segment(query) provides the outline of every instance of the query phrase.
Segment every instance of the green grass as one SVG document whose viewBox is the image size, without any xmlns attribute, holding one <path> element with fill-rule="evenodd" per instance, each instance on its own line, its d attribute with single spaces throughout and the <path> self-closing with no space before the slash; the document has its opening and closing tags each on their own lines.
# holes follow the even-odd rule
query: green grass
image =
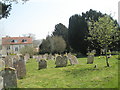
<svg viewBox="0 0 120 90">
<path fill-rule="evenodd" d="M 38 63 L 33 59 L 29 60 L 29 61 L 26 65 L 27 71 L 27 75 L 22 79 L 18 80 L 18 88 L 118 88 L 118 61 L 115 56 L 111 56 L 113 57 L 109 59 L 110 67 L 106 67 L 105 58 L 101 58 L 95 57 L 95 59 L 94 64 L 86 64 L 87 61 L 85 60 L 88 58 L 79 58 L 79 63 L 80 64 L 71 66 L 69 62 L 67 67 L 55 68 L 55 61 L 51 60 L 48 60 L 48 65 L 47 69 L 38 70 Z M 97 68 L 94 68 L 94 67 L 97 63 Z"/>
</svg>

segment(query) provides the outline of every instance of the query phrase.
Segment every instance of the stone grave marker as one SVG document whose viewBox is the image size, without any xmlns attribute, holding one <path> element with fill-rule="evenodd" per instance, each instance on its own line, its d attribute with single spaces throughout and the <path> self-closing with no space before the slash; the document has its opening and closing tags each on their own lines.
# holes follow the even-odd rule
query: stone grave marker
<svg viewBox="0 0 120 90">
<path fill-rule="evenodd" d="M 12 56 L 7 56 L 3 59 L 5 62 L 5 67 L 13 67 L 13 60 Z"/>
<path fill-rule="evenodd" d="M 17 79 L 16 70 L 14 68 L 10 67 L 6 67 L 4 70 L 3 79 L 3 84 L 4 88 L 17 88 Z"/>
<path fill-rule="evenodd" d="M 30 55 L 29 54 L 25 54 L 24 59 L 26 63 L 30 58 Z"/>
<path fill-rule="evenodd" d="M 94 59 L 94 55 L 88 55 L 87 62 L 87 64 L 93 64 Z"/>
<path fill-rule="evenodd" d="M 40 61 L 39 59 L 38 66 L 38 70 L 42 69 L 47 68 L 47 61 L 45 59 L 41 59 Z"/>
<path fill-rule="evenodd" d="M 79 64 L 79 63 L 76 56 L 72 55 L 69 57 L 70 64 L 72 65 Z"/>
<path fill-rule="evenodd" d="M 20 55 L 20 60 L 19 60 L 15 62 L 14 61 L 14 65 L 13 63 L 15 70 L 16 68 L 17 74 L 18 79 L 20 79 L 24 77 L 25 77 L 26 73 L 26 67 L 25 62 L 22 55 L 21 57 Z"/>
<path fill-rule="evenodd" d="M 5 63 L 1 58 L 0 61 L 0 71 L 5 68 Z"/>
<path fill-rule="evenodd" d="M 67 57 L 65 56 L 57 56 L 56 59 L 56 63 L 55 61 L 56 67 L 63 67 L 67 66 Z"/>
<path fill-rule="evenodd" d="M 47 60 L 54 60 L 54 56 L 51 54 L 49 54 L 47 58 Z"/>
<path fill-rule="evenodd" d="M 41 57 L 46 60 L 48 56 L 47 52 L 46 54 L 45 54 Z"/>
<path fill-rule="evenodd" d="M 0 76 L 0 90 L 4 89 L 3 88 L 3 78 L 4 77 Z"/>
<path fill-rule="evenodd" d="M 87 60 L 87 64 L 93 64 L 94 58 L 94 56 L 96 52 L 97 51 L 93 50 L 90 52 L 90 50 L 87 54 L 88 56 Z"/>
</svg>

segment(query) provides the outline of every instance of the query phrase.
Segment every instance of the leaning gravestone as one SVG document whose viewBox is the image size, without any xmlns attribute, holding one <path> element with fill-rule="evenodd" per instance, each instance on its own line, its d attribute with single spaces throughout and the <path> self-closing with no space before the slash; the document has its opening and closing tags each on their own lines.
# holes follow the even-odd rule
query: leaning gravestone
<svg viewBox="0 0 120 90">
<path fill-rule="evenodd" d="M 79 63 L 76 56 L 71 55 L 69 59 L 71 65 L 79 64 Z"/>
<path fill-rule="evenodd" d="M 39 59 L 38 66 L 38 70 L 42 69 L 47 68 L 47 61 L 45 59 L 41 59 L 40 61 Z"/>
<path fill-rule="evenodd" d="M 56 67 L 63 67 L 67 66 L 67 57 L 65 56 L 61 57 L 63 56 L 57 56 L 56 59 L 56 63 L 55 61 Z"/>
<path fill-rule="evenodd" d="M 13 67 L 13 60 L 11 56 L 7 56 L 3 59 L 5 62 L 5 67 Z"/>
<path fill-rule="evenodd" d="M 87 59 L 87 64 L 93 64 L 94 59 L 94 55 L 89 55 Z"/>
<path fill-rule="evenodd" d="M 20 56 L 20 60 L 19 60 L 15 62 L 14 61 L 14 65 L 13 63 L 15 70 L 16 68 L 17 74 L 18 79 L 19 79 L 23 78 L 26 74 L 26 69 L 25 62 L 23 56 Z"/>
<path fill-rule="evenodd" d="M 4 88 L 16 88 L 17 86 L 17 79 L 16 70 L 14 68 L 10 67 L 4 69 L 3 80 L 3 84 Z"/>
</svg>

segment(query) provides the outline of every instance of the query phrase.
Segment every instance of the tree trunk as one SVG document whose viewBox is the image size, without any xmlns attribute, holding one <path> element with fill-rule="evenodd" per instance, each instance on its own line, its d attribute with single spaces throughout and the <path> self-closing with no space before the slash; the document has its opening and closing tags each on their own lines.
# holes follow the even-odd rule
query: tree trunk
<svg viewBox="0 0 120 90">
<path fill-rule="evenodd" d="M 110 66 L 108 61 L 107 52 L 107 48 L 105 51 L 106 61 L 107 67 L 109 67 Z"/>
</svg>

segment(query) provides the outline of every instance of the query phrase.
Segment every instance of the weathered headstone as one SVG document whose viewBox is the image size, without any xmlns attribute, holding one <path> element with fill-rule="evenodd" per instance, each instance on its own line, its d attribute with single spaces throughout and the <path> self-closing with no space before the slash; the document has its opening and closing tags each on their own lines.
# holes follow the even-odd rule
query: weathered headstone
<svg viewBox="0 0 120 90">
<path fill-rule="evenodd" d="M 47 52 L 46 54 L 45 54 L 41 57 L 46 60 L 48 56 Z"/>
<path fill-rule="evenodd" d="M 56 63 L 55 61 L 56 67 L 63 67 L 67 66 L 67 57 L 65 56 L 61 57 L 63 56 L 57 56 L 56 59 Z"/>
<path fill-rule="evenodd" d="M 51 54 L 49 54 L 47 58 L 47 60 L 54 60 L 54 56 Z"/>
<path fill-rule="evenodd" d="M 0 71 L 5 68 L 5 63 L 1 58 L 0 61 Z"/>
<path fill-rule="evenodd" d="M 3 78 L 4 77 L 0 76 L 0 90 L 4 89 L 3 88 Z"/>
<path fill-rule="evenodd" d="M 25 54 L 24 59 L 26 63 L 30 58 L 30 55 L 29 54 Z"/>
<path fill-rule="evenodd" d="M 17 79 L 16 70 L 14 68 L 10 67 L 4 69 L 3 82 L 4 88 L 16 88 L 17 86 Z"/>
<path fill-rule="evenodd" d="M 20 56 L 20 60 L 19 60 L 15 62 L 14 61 L 14 65 L 13 63 L 15 70 L 16 68 L 17 73 L 17 77 L 20 79 L 24 77 L 26 74 L 26 67 L 25 62 L 23 56 Z"/>
<path fill-rule="evenodd" d="M 67 54 L 68 58 L 71 58 L 72 54 L 71 56 L 71 53 L 69 53 Z"/>
<path fill-rule="evenodd" d="M 71 65 L 78 64 L 79 64 L 79 63 L 76 56 L 72 55 L 69 57 L 69 60 Z"/>
<path fill-rule="evenodd" d="M 94 59 L 94 55 L 89 55 L 87 59 L 87 64 L 93 64 Z"/>
<path fill-rule="evenodd" d="M 7 56 L 3 59 L 5 62 L 5 67 L 13 67 L 13 58 L 11 56 Z"/>
<path fill-rule="evenodd" d="M 38 66 L 38 70 L 42 69 L 47 68 L 47 61 L 43 59 L 41 59 L 40 61 L 39 59 Z"/>
</svg>

